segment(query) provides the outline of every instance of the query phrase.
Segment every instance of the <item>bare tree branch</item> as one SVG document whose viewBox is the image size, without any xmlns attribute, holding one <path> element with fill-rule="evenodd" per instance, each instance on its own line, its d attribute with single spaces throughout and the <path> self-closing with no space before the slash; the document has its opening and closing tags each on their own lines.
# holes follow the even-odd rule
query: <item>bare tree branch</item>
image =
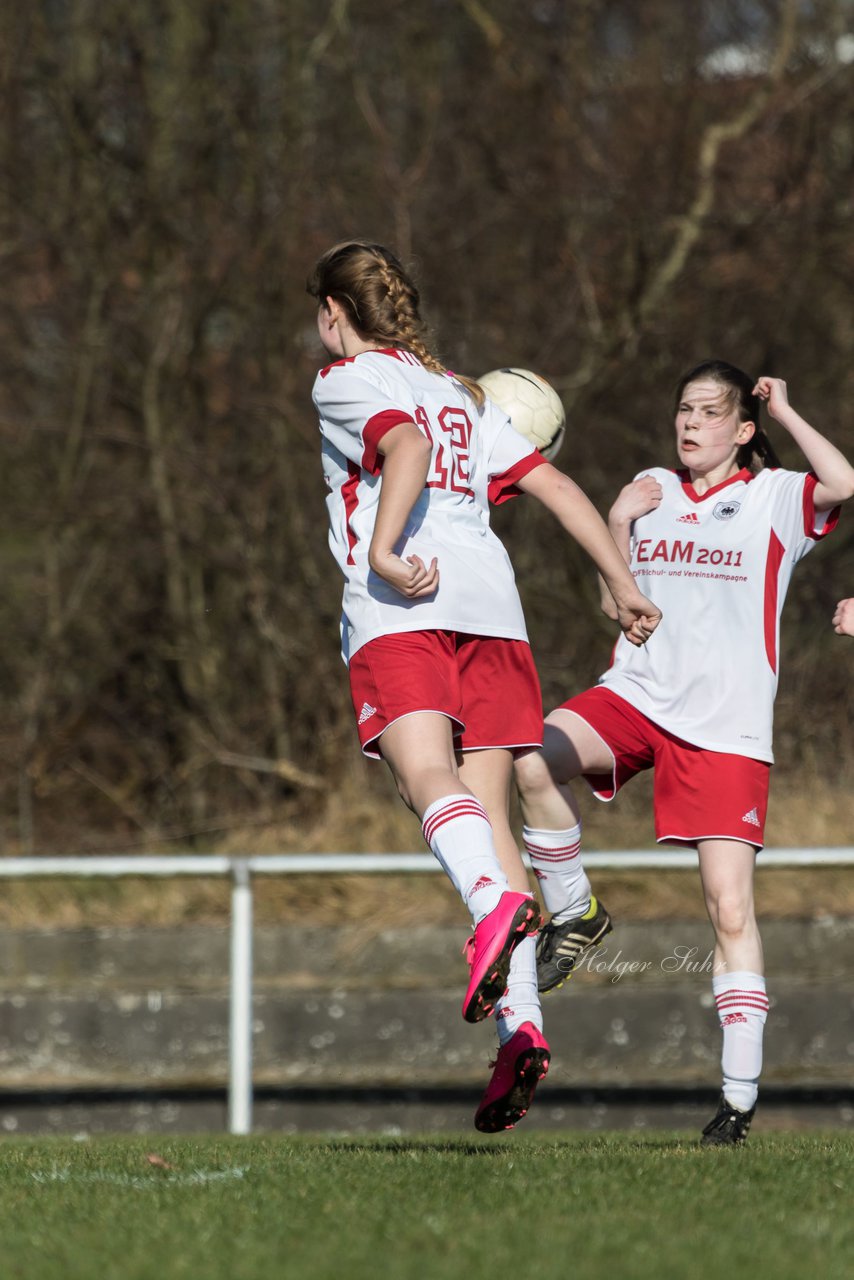
<svg viewBox="0 0 854 1280">
<path fill-rule="evenodd" d="M 287 759 L 272 759 L 234 752 L 222 747 L 195 722 L 192 733 L 218 763 L 237 769 L 244 769 L 259 773 L 272 774 L 296 786 L 311 790 L 322 791 L 326 786 L 325 780 L 317 774 L 310 773 Z"/>
<path fill-rule="evenodd" d="M 743 108 L 731 120 L 718 122 L 708 126 L 701 141 L 698 154 L 696 187 L 691 207 L 680 220 L 680 225 L 669 251 L 644 290 L 637 307 L 637 319 L 641 325 L 660 305 L 662 300 L 684 269 L 690 254 L 700 236 L 714 202 L 716 182 L 716 170 L 720 153 L 725 144 L 743 137 L 755 124 L 762 114 L 782 77 L 793 50 L 798 6 L 797 0 L 785 0 L 782 11 L 777 46 L 767 77 L 755 90 Z"/>
</svg>

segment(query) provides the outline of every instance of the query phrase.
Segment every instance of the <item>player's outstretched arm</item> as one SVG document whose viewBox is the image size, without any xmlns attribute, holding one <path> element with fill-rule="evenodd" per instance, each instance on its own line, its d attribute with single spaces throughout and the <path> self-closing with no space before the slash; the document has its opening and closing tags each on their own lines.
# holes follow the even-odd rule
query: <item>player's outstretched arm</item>
<svg viewBox="0 0 854 1280">
<path fill-rule="evenodd" d="M 847 598 L 838 602 L 832 621 L 834 630 L 837 634 L 854 637 L 854 598 Z"/>
<path fill-rule="evenodd" d="M 402 422 L 386 433 L 379 442 L 378 450 L 383 456 L 382 482 L 374 531 L 369 552 L 369 564 L 373 571 L 408 598 L 417 598 L 432 594 L 438 586 L 439 576 L 436 558 L 427 566 L 415 555 L 402 560 L 394 550 L 403 532 L 410 514 L 426 483 L 432 450 L 429 442 L 412 422 Z"/>
<path fill-rule="evenodd" d="M 813 494 L 813 500 L 816 511 L 827 511 L 854 496 L 854 468 L 836 447 L 797 413 L 789 403 L 786 384 L 782 379 L 762 376 L 757 381 L 754 391 L 767 405 L 769 415 L 789 433 L 804 454 L 818 481 Z"/>
<path fill-rule="evenodd" d="M 628 640 L 635 645 L 643 645 L 657 626 L 661 616 L 659 609 L 639 591 L 627 563 L 604 521 L 582 490 L 568 477 L 548 464 L 535 468 L 518 482 L 519 488 L 541 501 L 593 560 L 614 602 L 617 620 Z"/>
</svg>

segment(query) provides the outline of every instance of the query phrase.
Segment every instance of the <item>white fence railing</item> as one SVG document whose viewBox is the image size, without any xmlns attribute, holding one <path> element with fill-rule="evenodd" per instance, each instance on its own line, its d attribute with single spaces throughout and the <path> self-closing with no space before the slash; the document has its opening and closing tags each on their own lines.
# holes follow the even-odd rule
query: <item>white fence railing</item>
<svg viewBox="0 0 854 1280">
<path fill-rule="evenodd" d="M 205 855 L 46 857 L 0 857 L 0 878 L 171 876 L 205 877 L 231 877 L 228 1119 L 229 1133 L 249 1134 L 252 1123 L 252 1004 L 253 982 L 252 940 L 253 924 L 253 875 L 439 873 L 441 868 L 430 853 L 367 854 L 320 854 L 235 856 Z M 696 855 L 692 850 L 585 852 L 585 868 L 615 870 L 696 868 Z M 854 866 L 854 847 L 799 849 L 768 849 L 759 854 L 761 867 L 827 866 Z"/>
</svg>

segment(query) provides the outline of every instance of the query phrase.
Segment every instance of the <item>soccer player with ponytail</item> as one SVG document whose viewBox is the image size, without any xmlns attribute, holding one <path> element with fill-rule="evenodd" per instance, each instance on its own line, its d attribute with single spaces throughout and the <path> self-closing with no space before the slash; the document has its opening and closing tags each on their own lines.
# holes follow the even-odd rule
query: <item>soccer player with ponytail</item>
<svg viewBox="0 0 854 1280">
<path fill-rule="evenodd" d="M 393 253 L 381 245 L 353 239 L 334 246 L 319 259 L 307 285 L 316 301 L 319 337 L 332 362 L 316 378 L 313 395 L 320 422 L 331 548 L 344 577 L 342 643 L 363 752 L 388 763 L 403 801 L 421 818 L 424 837 L 470 911 L 475 933 L 468 946 L 470 977 L 462 1014 L 471 1023 L 495 1013 L 500 1045 L 495 1069 L 474 1121 L 485 1133 L 510 1128 L 524 1115 L 549 1062 L 536 983 L 534 937 L 541 921 L 508 820 L 513 756 L 542 742 L 542 701 L 510 560 L 489 524 L 489 506 L 523 491 L 535 495 L 592 557 L 614 601 L 614 613 L 630 645 L 642 645 L 658 624 L 659 610 L 641 594 L 606 525 L 581 490 L 533 450 L 475 382 L 448 372 L 425 343 L 416 286 Z"/>
<path fill-rule="evenodd" d="M 768 1006 L 753 895 L 754 863 L 763 843 L 772 749 L 772 720 L 778 677 L 780 615 L 795 563 L 836 525 L 839 505 L 854 495 L 854 467 L 790 406 L 784 381 L 766 375 L 756 380 L 723 361 L 707 361 L 681 378 L 675 397 L 675 436 L 680 469 L 651 468 L 623 488 L 611 510 L 608 523 L 642 591 L 653 592 L 665 619 L 642 652 L 618 641 L 611 665 L 594 688 L 571 698 L 547 717 L 542 750 L 518 755 L 515 772 L 525 822 L 524 837 L 550 918 L 537 947 L 539 989 L 544 992 L 562 985 L 583 953 L 612 929 L 609 914 L 593 894 L 582 864 L 579 809 L 567 784 L 581 775 L 606 802 L 636 773 L 654 767 L 654 818 L 658 842 L 697 848 L 703 894 L 716 937 L 713 990 L 723 1037 L 723 1086 L 718 1112 L 703 1132 L 704 1145 L 739 1144 L 746 1138 L 758 1096 L 764 1022 Z M 804 454 L 808 472 L 782 470 L 759 420 L 762 401 Z M 606 590 L 602 608 L 614 613 Z"/>
</svg>

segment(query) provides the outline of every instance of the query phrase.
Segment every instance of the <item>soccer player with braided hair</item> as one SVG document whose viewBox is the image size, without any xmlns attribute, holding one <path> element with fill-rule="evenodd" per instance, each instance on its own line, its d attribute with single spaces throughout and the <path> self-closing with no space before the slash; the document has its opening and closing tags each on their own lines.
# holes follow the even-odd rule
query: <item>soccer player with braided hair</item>
<svg viewBox="0 0 854 1280">
<path fill-rule="evenodd" d="M 317 332 L 332 362 L 319 372 L 312 395 L 319 416 L 332 552 L 345 578 L 341 641 L 363 752 L 388 763 L 403 801 L 419 816 L 426 841 L 469 909 L 475 931 L 466 949 L 470 972 L 462 1016 L 473 1023 L 494 1013 L 500 1042 L 495 1068 L 474 1120 L 479 1131 L 492 1132 L 512 1127 L 526 1112 L 549 1063 L 536 982 L 534 937 L 541 921 L 508 818 L 513 755 L 543 742 L 541 695 L 510 560 L 489 524 L 489 507 L 522 491 L 536 496 L 590 555 L 610 591 L 616 618 L 631 645 L 643 644 L 660 620 L 657 608 L 641 594 L 606 525 L 581 490 L 534 451 L 475 382 L 447 371 L 425 343 L 417 288 L 394 254 L 378 244 L 353 239 L 331 247 L 317 263 L 306 287 L 318 303 Z"/>
<path fill-rule="evenodd" d="M 676 388 L 674 420 L 678 470 L 656 467 L 635 477 L 619 494 L 609 514 L 609 524 L 642 590 L 654 591 L 665 620 L 641 655 L 618 639 L 611 665 L 595 687 L 571 698 L 546 717 L 544 749 L 518 756 L 515 773 L 525 822 L 523 835 L 546 907 L 552 914 L 537 943 L 538 981 L 541 993 L 560 987 L 588 948 L 600 942 L 611 929 L 610 917 L 591 889 L 582 864 L 580 813 L 568 783 L 583 776 L 599 799 L 608 801 L 638 772 L 654 768 L 654 822 L 658 842 L 697 849 L 701 883 L 716 942 L 713 993 L 722 1032 L 722 1090 L 717 1111 L 702 1133 L 703 1145 L 740 1145 L 747 1137 L 757 1100 L 768 999 L 753 894 L 754 864 L 763 844 L 771 762 L 773 705 L 778 682 L 780 617 L 793 568 L 836 524 L 839 504 L 854 496 L 854 467 L 789 405 L 785 381 L 774 377 L 753 378 L 726 362 L 711 359 L 684 374 Z M 761 401 L 801 450 L 810 470 L 801 472 L 782 469 L 759 422 Z"/>
</svg>

